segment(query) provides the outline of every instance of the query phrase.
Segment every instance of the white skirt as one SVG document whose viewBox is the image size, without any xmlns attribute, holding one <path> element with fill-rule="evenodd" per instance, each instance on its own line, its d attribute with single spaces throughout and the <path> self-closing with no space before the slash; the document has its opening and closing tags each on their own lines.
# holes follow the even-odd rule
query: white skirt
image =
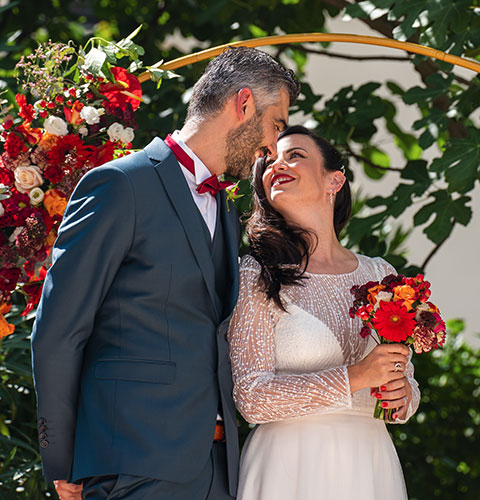
<svg viewBox="0 0 480 500">
<path fill-rule="evenodd" d="M 259 425 L 248 437 L 242 453 L 238 500 L 404 500 L 408 498 L 401 467 L 396 451 L 383 421 L 359 414 L 330 413 Z"/>
</svg>

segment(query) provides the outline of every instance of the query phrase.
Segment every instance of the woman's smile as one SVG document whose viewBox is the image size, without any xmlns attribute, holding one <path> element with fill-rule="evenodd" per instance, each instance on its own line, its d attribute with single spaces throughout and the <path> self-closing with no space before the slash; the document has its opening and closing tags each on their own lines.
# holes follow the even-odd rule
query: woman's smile
<svg viewBox="0 0 480 500">
<path fill-rule="evenodd" d="M 271 182 L 271 187 L 276 187 L 282 184 L 288 183 L 293 181 L 296 179 L 295 178 L 289 175 L 285 174 L 277 174 L 272 177 Z"/>
</svg>

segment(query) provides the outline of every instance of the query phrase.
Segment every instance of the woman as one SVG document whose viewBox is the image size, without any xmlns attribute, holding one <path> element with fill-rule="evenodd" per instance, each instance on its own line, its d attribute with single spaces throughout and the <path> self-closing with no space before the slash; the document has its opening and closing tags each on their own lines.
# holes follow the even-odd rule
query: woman
<svg viewBox="0 0 480 500">
<path fill-rule="evenodd" d="M 247 439 L 242 457 L 238 500 L 405 500 L 407 496 L 400 464 L 384 422 L 372 417 L 376 400 L 381 398 L 383 407 L 394 409 L 394 422 L 405 422 L 416 410 L 420 399 L 407 346 L 392 344 L 377 345 L 373 339 L 360 337 L 361 322 L 347 313 L 352 304 L 350 288 L 395 272 L 384 260 L 355 254 L 340 245 L 337 237 L 351 213 L 350 190 L 339 153 L 330 145 L 303 127 L 293 125 L 279 135 L 277 158 L 259 160 L 254 171 L 254 210 L 247 227 L 253 255 L 242 258 L 240 297 L 230 325 L 229 336 L 234 382 L 234 396 L 238 409 L 249 423 L 259 424 Z"/>
</svg>

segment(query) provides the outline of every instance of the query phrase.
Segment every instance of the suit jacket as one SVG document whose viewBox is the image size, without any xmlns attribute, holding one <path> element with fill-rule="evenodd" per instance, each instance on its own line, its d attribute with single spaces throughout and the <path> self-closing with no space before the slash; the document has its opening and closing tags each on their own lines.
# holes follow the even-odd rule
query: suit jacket
<svg viewBox="0 0 480 500">
<path fill-rule="evenodd" d="M 68 204 L 53 252 L 53 262 L 46 279 L 32 337 L 34 379 L 37 394 L 39 440 L 44 472 L 47 480 L 68 478 L 74 481 L 84 477 L 122 473 L 179 482 L 189 481 L 199 473 L 208 459 L 212 445 L 217 412 L 221 409 L 225 421 L 230 492 L 235 495 L 238 471 L 238 443 L 226 330 L 238 293 L 238 263 L 239 221 L 234 209 L 227 212 L 224 191 L 218 199 L 228 254 L 228 279 L 231 285 L 221 312 L 216 308 L 214 267 L 203 219 L 194 202 L 178 163 L 168 147 L 158 138 L 143 150 L 92 170 L 81 179 Z"/>
</svg>

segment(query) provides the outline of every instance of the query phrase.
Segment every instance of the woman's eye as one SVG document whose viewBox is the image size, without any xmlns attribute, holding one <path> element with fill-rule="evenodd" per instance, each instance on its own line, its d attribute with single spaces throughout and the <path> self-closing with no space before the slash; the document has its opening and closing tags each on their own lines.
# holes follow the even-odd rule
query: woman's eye
<svg viewBox="0 0 480 500">
<path fill-rule="evenodd" d="M 303 158 L 304 156 L 300 153 L 297 151 L 293 151 L 290 156 L 291 158 L 298 157 Z"/>
</svg>

